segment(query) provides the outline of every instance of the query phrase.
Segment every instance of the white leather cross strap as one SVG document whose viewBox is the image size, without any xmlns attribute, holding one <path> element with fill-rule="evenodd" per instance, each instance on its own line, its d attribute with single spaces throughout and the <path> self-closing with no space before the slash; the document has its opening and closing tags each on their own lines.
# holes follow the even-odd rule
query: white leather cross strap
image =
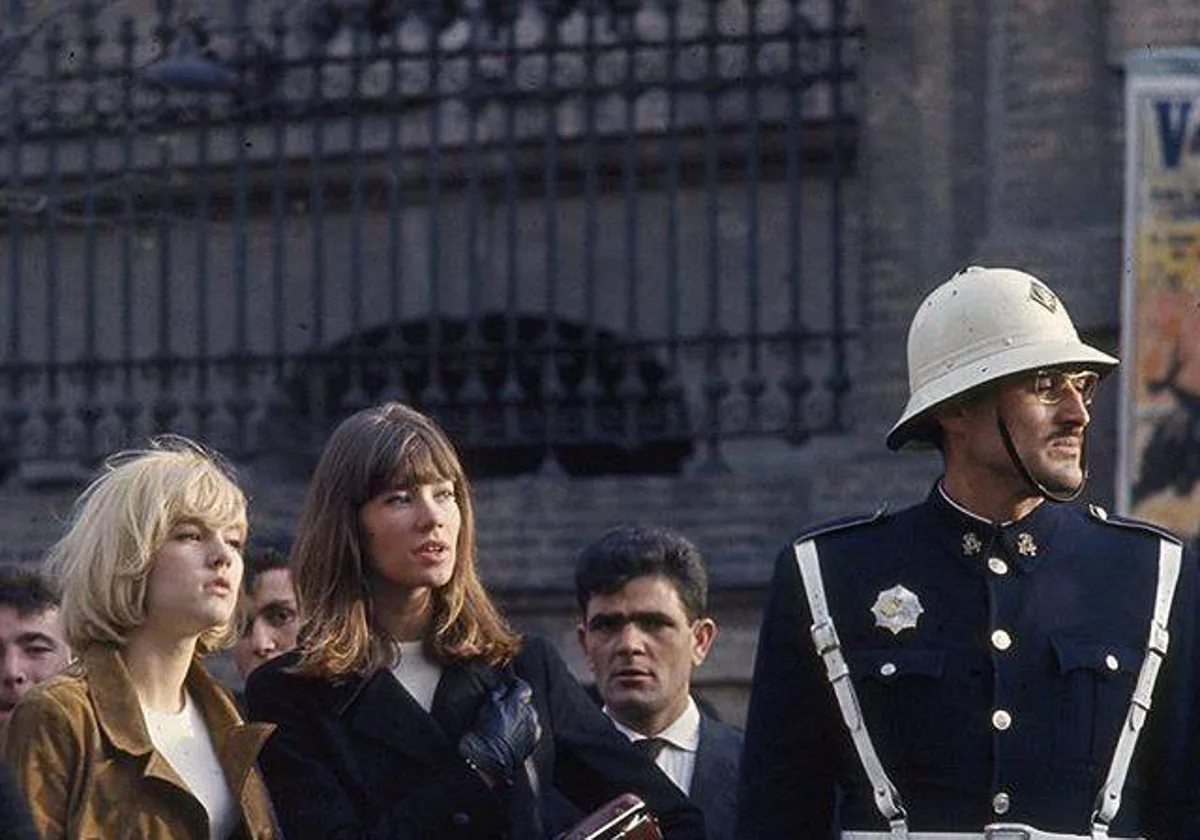
<svg viewBox="0 0 1200 840">
<path fill-rule="evenodd" d="M 877 808 L 890 825 L 890 831 L 877 836 L 891 840 L 912 840 L 907 828 L 906 814 L 898 792 L 882 765 L 863 720 L 858 700 L 828 607 L 815 543 L 810 539 L 795 544 L 794 549 L 813 621 L 811 635 L 817 652 L 822 658 L 843 719 L 848 729 L 861 764 L 869 779 Z"/>
<path fill-rule="evenodd" d="M 1090 836 L 1065 834 L 1040 830 L 1028 825 L 1016 823 L 997 823 L 986 826 L 982 832 L 912 832 L 908 834 L 909 840 L 1090 840 Z M 841 833 L 841 840 L 889 840 L 892 836 L 889 832 L 877 831 L 846 831 Z"/>
<path fill-rule="evenodd" d="M 812 617 L 811 635 L 817 652 L 822 658 L 843 719 L 872 788 L 876 806 L 889 824 L 889 831 L 842 831 L 842 840 L 1117 840 L 1109 836 L 1109 826 L 1120 808 L 1122 794 L 1136 745 L 1152 703 L 1152 693 L 1169 644 L 1168 623 L 1181 563 L 1181 545 L 1165 538 L 1160 541 L 1155 599 L 1146 652 L 1104 784 L 1097 797 L 1091 821 L 1091 833 L 1086 836 L 1046 832 L 1024 824 L 1000 823 L 989 825 L 981 832 L 908 832 L 907 815 L 898 792 L 881 763 L 862 717 L 861 710 L 828 606 L 816 545 L 810 538 L 793 546 Z"/>
<path fill-rule="evenodd" d="M 1108 828 L 1120 807 L 1123 789 L 1137 742 L 1151 707 L 1153 690 L 1169 644 L 1168 622 L 1181 564 L 1182 547 L 1176 541 L 1160 539 L 1156 593 L 1146 653 L 1137 680 L 1125 721 L 1120 732 L 1105 782 L 1098 795 L 1092 817 L 1092 837 L 1098 840 L 1108 837 Z"/>
</svg>

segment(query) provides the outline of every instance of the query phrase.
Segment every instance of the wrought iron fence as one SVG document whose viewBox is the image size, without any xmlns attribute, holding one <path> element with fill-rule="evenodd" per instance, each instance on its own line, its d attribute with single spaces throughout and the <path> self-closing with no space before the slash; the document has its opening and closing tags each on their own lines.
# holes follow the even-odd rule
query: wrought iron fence
<svg viewBox="0 0 1200 840">
<path fill-rule="evenodd" d="M 849 206 L 856 141 L 854 81 L 861 36 L 855 4 L 841 0 L 607 0 L 261 3 L 233 0 L 220 17 L 191 18 L 192 4 L 88 1 L 13 14 L 0 34 L 0 245 L 6 278 L 0 287 L 0 437 L 5 469 L 53 479 L 147 434 L 170 429 L 207 439 L 242 460 L 272 457 L 303 466 L 337 418 L 385 397 L 406 400 L 437 415 L 459 439 L 476 474 L 511 473 L 551 466 L 574 472 L 673 472 L 688 459 L 719 470 L 723 439 L 779 435 L 796 444 L 842 427 L 857 320 Z"/>
</svg>

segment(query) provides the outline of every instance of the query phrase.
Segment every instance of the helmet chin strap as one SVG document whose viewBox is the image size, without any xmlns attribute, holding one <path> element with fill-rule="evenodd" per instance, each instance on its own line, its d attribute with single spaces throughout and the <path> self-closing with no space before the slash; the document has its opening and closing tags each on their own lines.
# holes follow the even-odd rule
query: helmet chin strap
<svg viewBox="0 0 1200 840">
<path fill-rule="evenodd" d="M 998 430 L 1007 452 L 1011 460 L 1025 481 L 1042 496 L 1056 502 L 1069 502 L 1079 497 L 1085 486 L 1089 475 L 1086 457 L 1086 437 L 1081 442 L 1080 459 L 1082 470 L 1082 477 L 1080 482 L 1073 490 L 1062 493 L 1052 491 L 1034 477 L 1027 468 L 1018 454 L 1006 425 L 998 409 L 996 415 Z"/>
</svg>

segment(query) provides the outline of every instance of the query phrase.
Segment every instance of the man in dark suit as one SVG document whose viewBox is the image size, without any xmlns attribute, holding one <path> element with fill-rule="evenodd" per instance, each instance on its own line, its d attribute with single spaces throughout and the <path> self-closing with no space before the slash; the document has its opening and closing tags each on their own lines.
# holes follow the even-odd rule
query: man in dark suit
<svg viewBox="0 0 1200 840">
<path fill-rule="evenodd" d="M 662 528 L 624 526 L 611 530 L 580 552 L 575 575 L 576 593 L 583 617 L 577 629 L 579 643 L 591 669 L 605 712 L 621 732 L 643 750 L 704 814 L 709 840 L 732 838 L 736 805 L 735 785 L 742 742 L 742 734 L 699 708 L 690 693 L 692 671 L 704 661 L 717 635 L 717 625 L 707 612 L 707 577 L 698 548 L 682 536 Z"/>
</svg>

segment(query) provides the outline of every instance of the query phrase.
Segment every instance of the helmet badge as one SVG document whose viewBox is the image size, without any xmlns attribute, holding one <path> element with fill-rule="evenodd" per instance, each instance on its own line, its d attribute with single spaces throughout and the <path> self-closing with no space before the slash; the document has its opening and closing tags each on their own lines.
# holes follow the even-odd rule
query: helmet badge
<svg viewBox="0 0 1200 840">
<path fill-rule="evenodd" d="M 1058 300 L 1054 292 L 1040 282 L 1035 279 L 1031 279 L 1030 284 L 1030 299 L 1039 304 L 1052 313 L 1056 312 L 1058 305 Z"/>
</svg>

